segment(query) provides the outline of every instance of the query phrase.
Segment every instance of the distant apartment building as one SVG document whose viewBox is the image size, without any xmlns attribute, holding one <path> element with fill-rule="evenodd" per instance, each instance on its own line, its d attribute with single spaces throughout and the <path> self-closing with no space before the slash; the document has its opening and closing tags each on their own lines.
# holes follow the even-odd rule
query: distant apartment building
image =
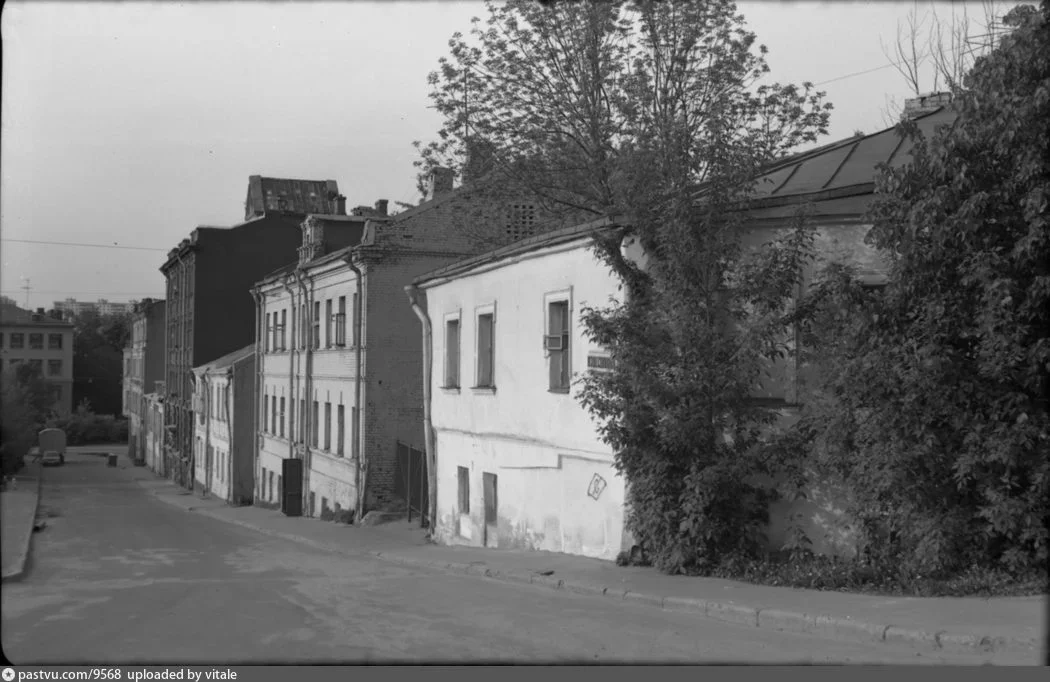
<svg viewBox="0 0 1050 682">
<path fill-rule="evenodd" d="M 0 362 L 3 370 L 12 369 L 23 363 L 33 366 L 51 386 L 54 402 L 54 409 L 60 412 L 72 411 L 73 387 L 73 325 L 69 322 L 47 315 L 42 307 L 33 312 L 6 303 L 0 306 Z"/>
<path fill-rule="evenodd" d="M 340 195 L 335 181 L 290 180 L 253 176 L 249 179 L 244 222 L 231 227 L 200 226 L 172 250 L 160 269 L 166 279 L 165 437 L 165 472 L 181 485 L 192 488 L 194 419 L 192 400 L 195 368 L 254 342 L 254 307 L 250 289 L 260 279 L 280 267 L 293 262 L 302 240 L 300 226 L 308 213 L 345 214 L 345 197 Z"/>
<path fill-rule="evenodd" d="M 164 382 L 166 301 L 147 298 L 136 304 L 132 317 L 130 345 L 124 349 L 123 396 L 123 414 L 128 418 L 129 440 L 129 454 L 136 462 L 145 462 L 147 447 L 146 419 L 147 409 L 146 396 L 156 391 L 158 382 Z"/>
<path fill-rule="evenodd" d="M 100 315 L 129 314 L 133 312 L 136 302 L 113 302 L 101 298 L 95 302 L 79 301 L 74 298 L 68 298 L 63 301 L 54 301 L 53 309 L 59 311 L 65 319 L 73 319 L 85 313 L 94 312 Z"/>
<path fill-rule="evenodd" d="M 203 495 L 217 498 L 236 505 L 250 504 L 253 500 L 255 448 L 254 400 L 255 362 L 254 343 L 195 369 L 196 387 L 194 411 L 196 416 L 194 470 L 195 490 Z"/>
</svg>

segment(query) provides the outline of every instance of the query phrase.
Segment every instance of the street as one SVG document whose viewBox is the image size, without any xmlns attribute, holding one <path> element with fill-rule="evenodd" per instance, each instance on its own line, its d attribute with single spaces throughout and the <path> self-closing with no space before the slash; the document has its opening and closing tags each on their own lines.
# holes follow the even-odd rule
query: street
<svg viewBox="0 0 1050 682">
<path fill-rule="evenodd" d="M 41 505 L 53 516 L 34 538 L 27 578 L 22 582 L 3 584 L 3 650 L 13 663 L 173 664 L 180 663 L 540 662 L 943 663 L 980 663 L 980 658 L 945 658 L 905 647 L 837 641 L 729 624 L 625 602 L 393 565 L 362 553 L 359 559 L 323 552 L 183 510 L 159 500 L 133 481 L 125 469 L 106 467 L 104 458 L 72 453 L 64 466 L 45 471 Z"/>
</svg>

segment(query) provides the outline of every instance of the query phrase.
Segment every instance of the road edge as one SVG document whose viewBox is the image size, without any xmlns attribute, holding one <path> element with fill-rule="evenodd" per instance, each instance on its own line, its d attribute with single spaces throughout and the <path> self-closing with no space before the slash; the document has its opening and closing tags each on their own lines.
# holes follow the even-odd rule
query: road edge
<svg viewBox="0 0 1050 682">
<path fill-rule="evenodd" d="M 37 517 L 39 513 L 42 489 L 43 473 L 43 467 L 40 465 L 36 476 L 37 484 L 35 493 L 36 497 L 33 514 L 29 518 L 30 530 L 26 537 L 25 546 L 22 555 L 22 559 L 17 569 L 5 575 L 0 576 L 0 583 L 18 582 L 24 578 L 27 572 L 26 568 L 32 549 L 32 542 L 34 533 L 32 529 L 36 522 Z"/>
</svg>

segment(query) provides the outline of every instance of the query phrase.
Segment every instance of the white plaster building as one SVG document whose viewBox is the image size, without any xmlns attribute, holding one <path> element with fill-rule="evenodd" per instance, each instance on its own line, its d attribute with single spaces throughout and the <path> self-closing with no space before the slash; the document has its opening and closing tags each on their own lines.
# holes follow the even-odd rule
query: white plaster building
<svg viewBox="0 0 1050 682">
<path fill-rule="evenodd" d="M 254 489 L 254 403 L 255 357 L 254 344 L 221 357 L 212 362 L 194 369 L 195 384 L 194 401 L 195 424 L 194 441 L 194 487 L 197 492 L 238 505 L 251 503 Z"/>
<path fill-rule="evenodd" d="M 579 315 L 583 306 L 601 306 L 619 295 L 618 278 L 592 255 L 592 236 L 605 222 L 568 228 L 534 237 L 425 275 L 414 283 L 424 298 L 431 331 L 430 415 L 437 474 L 437 534 L 445 543 L 548 550 L 613 560 L 629 541 L 623 534 L 624 481 L 613 468 L 613 451 L 598 439 L 594 422 L 577 401 L 571 384 L 574 374 L 604 367 L 607 356 L 585 336 Z"/>
</svg>

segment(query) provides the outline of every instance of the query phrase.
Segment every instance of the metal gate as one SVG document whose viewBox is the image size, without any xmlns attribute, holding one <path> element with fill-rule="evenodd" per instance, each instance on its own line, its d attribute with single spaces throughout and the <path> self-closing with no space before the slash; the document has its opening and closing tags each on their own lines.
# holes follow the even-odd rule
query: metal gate
<svg viewBox="0 0 1050 682">
<path fill-rule="evenodd" d="M 287 516 L 302 516 L 303 502 L 302 486 L 303 480 L 303 460 L 290 458 L 282 460 L 282 469 L 283 489 L 280 494 L 281 504 L 281 511 Z"/>
<path fill-rule="evenodd" d="M 397 453 L 395 479 L 395 494 L 406 501 L 406 508 L 409 522 L 413 519 L 414 514 L 419 516 L 422 527 L 428 527 L 429 495 L 428 478 L 425 454 L 421 451 L 397 440 Z"/>
</svg>

